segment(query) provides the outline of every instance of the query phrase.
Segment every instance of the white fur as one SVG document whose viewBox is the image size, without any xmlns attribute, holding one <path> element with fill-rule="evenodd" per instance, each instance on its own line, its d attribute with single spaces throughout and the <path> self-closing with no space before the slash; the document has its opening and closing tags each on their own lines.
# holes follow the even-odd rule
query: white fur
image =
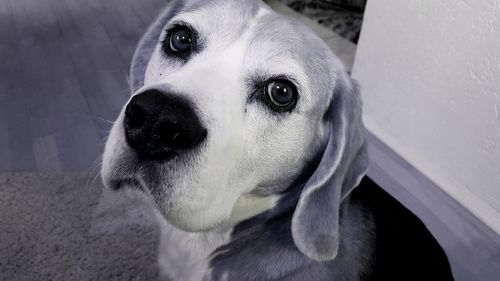
<svg viewBox="0 0 500 281">
<path fill-rule="evenodd" d="M 175 210 L 169 210 L 168 219 L 182 229 L 196 231 L 213 228 L 224 223 L 230 216 L 234 205 L 241 195 L 253 191 L 256 186 L 274 184 L 295 175 L 301 168 L 300 164 L 308 155 L 301 153 L 302 147 L 312 140 L 314 134 L 310 132 L 294 130 L 300 122 L 310 122 L 299 115 L 290 115 L 278 124 L 271 119 L 268 112 L 259 104 L 246 105 L 247 99 L 245 79 L 252 69 L 261 68 L 272 74 L 288 74 L 296 79 L 302 92 L 301 98 L 307 103 L 309 82 L 302 68 L 285 54 L 281 54 L 269 46 L 263 45 L 261 50 L 248 50 L 255 26 L 259 23 L 259 17 L 267 15 L 270 11 L 263 9 L 244 32 L 232 42 L 221 41 L 217 36 L 205 38 L 207 49 L 181 67 L 164 62 L 159 44 L 147 68 L 144 87 L 138 93 L 152 88 L 181 93 L 195 104 L 203 124 L 209 128 L 206 149 L 200 156 L 187 167 L 192 173 L 179 173 L 172 201 L 177 205 Z M 210 33 L 213 29 L 206 14 L 212 12 L 208 9 L 177 15 L 170 22 L 186 22 L 199 29 L 200 33 Z M 189 185 L 189 192 L 186 191 L 185 185 Z M 216 30 L 226 30 L 231 28 L 220 28 Z M 247 114 L 243 113 L 247 105 Z M 301 110 L 298 104 L 297 112 Z"/>
<path fill-rule="evenodd" d="M 262 18 L 273 12 L 264 5 L 241 33 L 232 32 L 240 23 L 230 10 L 218 14 L 214 23 L 214 7 L 210 6 L 175 16 L 167 25 L 181 21 L 189 23 L 203 35 L 205 49 L 193 57 L 185 64 L 164 60 L 159 43 L 153 53 L 146 70 L 144 86 L 136 92 L 141 93 L 148 89 L 155 89 L 180 94 L 193 103 L 202 123 L 209 132 L 201 149 L 195 154 L 172 160 L 165 164 L 157 164 L 161 184 L 157 189 L 164 190 L 164 194 L 152 195 L 158 207 L 162 230 L 161 249 L 159 258 L 164 270 L 172 280 L 200 280 L 207 272 L 208 256 L 213 250 L 228 242 L 232 225 L 271 208 L 278 198 L 264 193 L 269 189 L 290 182 L 297 175 L 314 152 L 315 142 L 321 138 L 322 130 L 319 125 L 322 115 L 314 109 L 313 104 L 322 102 L 312 96 L 311 77 L 307 76 L 302 65 L 280 50 L 279 43 L 264 40 L 258 43 L 252 42 Z M 245 79 L 259 70 L 272 75 L 288 75 L 296 81 L 301 96 L 295 110 L 281 117 L 274 116 L 263 104 L 257 102 L 249 103 Z M 113 127 L 106 145 L 103 161 L 102 175 L 105 183 L 110 186 L 113 181 L 130 178 L 140 182 L 147 191 L 149 183 L 145 175 L 148 171 L 135 167 L 134 153 L 125 141 L 123 127 L 124 111 L 122 111 Z M 217 8 L 217 14 L 225 11 Z M 322 111 L 327 105 L 320 105 Z M 159 40 L 165 37 L 164 32 Z"/>
<path fill-rule="evenodd" d="M 224 224 L 228 225 L 206 232 L 187 232 L 179 229 L 169 224 L 160 213 L 156 213 L 159 223 L 161 231 L 158 258 L 160 269 L 160 275 L 175 280 L 197 281 L 210 276 L 210 271 L 208 265 L 212 258 L 211 254 L 214 250 L 230 241 L 230 235 L 234 224 L 268 209 L 273 207 L 276 200 L 276 196 L 269 196 L 263 199 L 250 195 L 245 195 L 240 197 L 234 207 L 230 219 Z"/>
<path fill-rule="evenodd" d="M 183 231 L 167 223 L 161 214 L 157 212 L 157 217 L 159 222 L 161 231 L 158 258 L 160 269 L 160 276 L 169 280 L 198 281 L 210 274 L 208 265 L 211 259 L 210 254 L 218 247 L 225 244 L 229 241 L 230 235 L 232 228 L 228 228 L 205 232 L 197 233 Z"/>
</svg>

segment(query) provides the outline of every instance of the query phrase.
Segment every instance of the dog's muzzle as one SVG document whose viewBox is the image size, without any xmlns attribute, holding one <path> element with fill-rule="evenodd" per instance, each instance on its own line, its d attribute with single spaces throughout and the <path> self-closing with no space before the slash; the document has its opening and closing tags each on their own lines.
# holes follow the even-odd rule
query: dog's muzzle
<svg viewBox="0 0 500 281">
<path fill-rule="evenodd" d="M 148 90 L 133 97 L 127 106 L 125 112 L 124 126 L 127 143 L 135 150 L 141 160 L 168 160 L 178 153 L 190 150 L 194 148 L 206 138 L 207 131 L 202 125 L 197 115 L 188 101 L 172 93 L 164 93 L 157 90 Z"/>
</svg>

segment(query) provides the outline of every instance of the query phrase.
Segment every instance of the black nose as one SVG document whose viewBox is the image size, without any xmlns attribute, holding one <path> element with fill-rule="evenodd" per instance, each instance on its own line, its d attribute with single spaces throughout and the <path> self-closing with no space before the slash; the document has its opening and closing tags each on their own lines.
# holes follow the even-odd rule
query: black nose
<svg viewBox="0 0 500 281">
<path fill-rule="evenodd" d="M 141 159 L 166 160 L 179 151 L 193 148 L 204 140 L 207 134 L 207 130 L 202 126 L 198 117 L 190 105 L 188 101 L 175 95 L 163 93 L 157 90 L 149 90 L 133 97 L 126 107 L 124 125 L 127 142 L 138 154 Z"/>
</svg>

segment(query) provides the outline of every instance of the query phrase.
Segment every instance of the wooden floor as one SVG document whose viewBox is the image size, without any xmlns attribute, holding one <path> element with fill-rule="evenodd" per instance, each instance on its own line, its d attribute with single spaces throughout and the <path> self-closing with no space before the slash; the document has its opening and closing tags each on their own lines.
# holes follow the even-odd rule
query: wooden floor
<svg viewBox="0 0 500 281">
<path fill-rule="evenodd" d="M 166 0 L 0 0 L 0 172 L 13 171 L 90 171 L 92 165 L 101 154 L 107 133 L 111 126 L 110 120 L 114 120 L 129 94 L 127 83 L 127 69 L 137 41 L 164 4 Z M 497 280 L 500 263 L 500 253 L 484 259 L 470 253 L 490 253 L 481 246 L 490 245 L 489 249 L 497 249 L 498 243 L 488 241 L 497 239 L 484 239 L 485 243 L 477 243 L 477 236 L 463 231 L 456 231 L 457 235 L 463 235 L 462 240 L 469 241 L 471 251 L 462 251 L 456 247 L 448 251 L 458 280 Z M 411 209 L 422 218 L 431 218 L 441 226 L 446 219 L 435 218 L 422 206 Z M 449 231 L 436 228 L 437 237 L 445 237 Z"/>
<path fill-rule="evenodd" d="M 129 94 L 127 84 L 127 69 L 136 44 L 141 35 L 166 1 L 162 0 L 0 0 L 0 171 L 88 171 L 93 163 L 102 153 L 104 141 L 111 124 L 109 120 L 114 120 Z"/>
</svg>

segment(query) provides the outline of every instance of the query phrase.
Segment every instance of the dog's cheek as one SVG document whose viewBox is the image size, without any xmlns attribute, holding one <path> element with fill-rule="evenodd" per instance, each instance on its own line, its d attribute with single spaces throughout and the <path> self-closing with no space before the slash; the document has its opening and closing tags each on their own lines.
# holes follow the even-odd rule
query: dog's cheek
<svg viewBox="0 0 500 281">
<path fill-rule="evenodd" d="M 296 175 L 300 173 L 306 162 L 313 156 L 314 152 L 311 145 L 315 135 L 313 128 L 304 118 L 297 116 L 289 116 L 288 119 L 283 119 L 280 123 L 276 124 L 264 131 L 264 134 L 257 138 L 261 140 L 259 144 L 260 168 L 259 174 L 261 174 L 263 181 L 279 184 L 285 184 L 290 182 Z"/>
<path fill-rule="evenodd" d="M 121 112 L 119 116 L 112 127 L 105 145 L 105 148 L 102 159 L 101 174 L 104 183 L 109 186 L 109 182 L 115 175 L 119 167 L 118 167 L 119 158 L 126 154 L 126 145 L 121 125 L 123 118 Z"/>
</svg>

